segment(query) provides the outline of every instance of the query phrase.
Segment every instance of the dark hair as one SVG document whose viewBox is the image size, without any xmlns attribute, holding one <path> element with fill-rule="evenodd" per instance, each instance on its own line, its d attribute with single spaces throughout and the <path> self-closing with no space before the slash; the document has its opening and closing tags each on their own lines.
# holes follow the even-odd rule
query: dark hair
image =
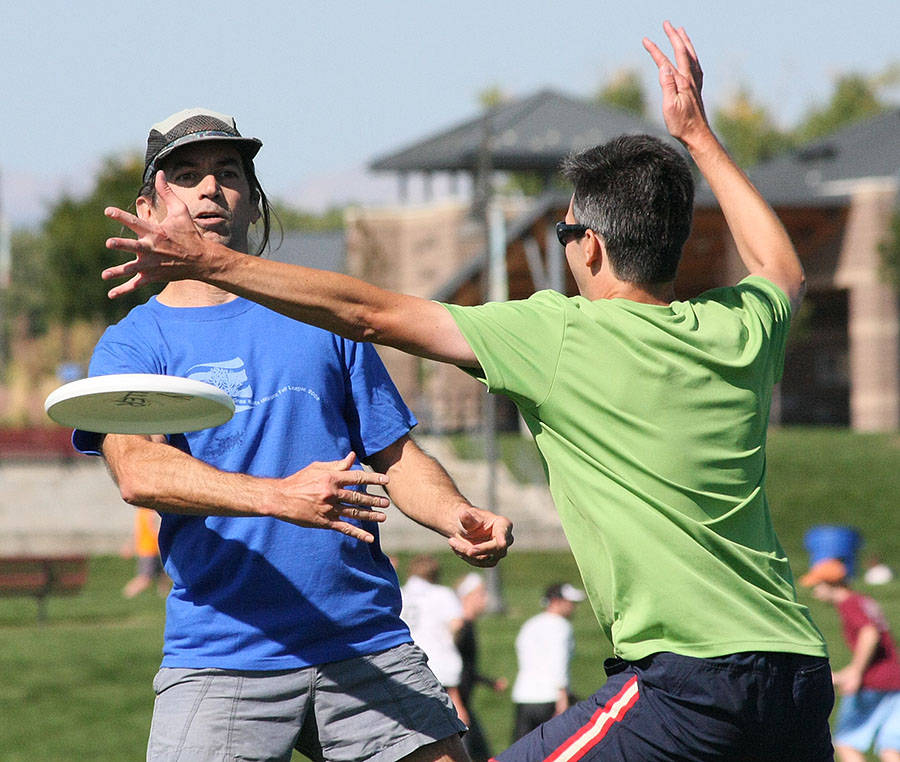
<svg viewBox="0 0 900 762">
<path fill-rule="evenodd" d="M 256 195 L 258 208 L 262 224 L 262 232 L 254 255 L 260 255 L 268 248 L 271 232 L 273 212 L 268 198 L 256 174 L 253 161 L 241 153 L 241 163 L 252 193 Z M 148 197 L 155 205 L 157 198 L 155 184 L 156 170 L 152 175 L 141 187 L 138 197 Z"/>
<path fill-rule="evenodd" d="M 435 583 L 438 581 L 440 574 L 440 566 L 436 558 L 428 554 L 420 554 L 413 557 L 410 561 L 408 567 L 408 574 L 412 576 L 418 576 L 430 582 Z"/>
<path fill-rule="evenodd" d="M 600 235 L 605 241 L 613 273 L 620 280 L 637 283 L 662 283 L 674 280 L 683 248 L 691 229 L 694 192 L 693 176 L 685 159 L 676 149 L 659 139 L 649 135 L 623 135 L 608 142 L 569 156 L 562 162 L 562 175 L 574 185 L 573 211 L 577 221 Z"/>
</svg>

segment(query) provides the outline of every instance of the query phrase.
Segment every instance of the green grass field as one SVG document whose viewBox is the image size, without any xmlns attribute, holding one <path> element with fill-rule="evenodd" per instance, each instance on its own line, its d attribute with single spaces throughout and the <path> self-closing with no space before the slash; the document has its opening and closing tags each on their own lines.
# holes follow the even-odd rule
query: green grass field
<svg viewBox="0 0 900 762">
<path fill-rule="evenodd" d="M 164 611 L 162 599 L 153 591 L 126 602 L 119 591 L 133 571 L 132 561 L 110 557 L 93 558 L 88 585 L 78 597 L 51 599 L 47 625 L 38 625 L 34 600 L 0 598 L 0 762 L 143 760 L 153 696 L 150 683 L 160 660 Z M 900 495 L 900 438 L 888 435 L 858 435 L 843 431 L 782 430 L 771 433 L 769 447 L 770 499 L 778 533 L 798 573 L 807 565 L 801 537 L 810 526 L 820 523 L 854 524 L 863 532 L 867 551 L 876 552 L 896 568 L 900 567 L 900 512 L 895 505 Z M 539 597 L 548 583 L 558 580 L 578 581 L 577 569 L 568 553 L 514 552 L 499 567 L 507 613 L 484 618 L 479 625 L 482 667 L 487 674 L 515 677 L 514 637 L 522 621 L 540 609 Z M 576 653 L 572 668 L 573 690 L 585 696 L 603 683 L 602 662 L 611 652 L 585 604 L 575 613 Z M 497 752 L 509 743 L 512 713 L 509 695 L 480 691 L 475 704 Z M 811 600 L 804 590 L 801 594 L 828 639 L 836 667 L 848 660 L 834 612 Z M 900 633 L 900 581 L 876 588 L 858 587 L 876 596 Z M 450 553 L 441 557 L 447 582 L 469 569 Z M 400 556 L 400 569 L 405 571 L 406 556 Z"/>
</svg>

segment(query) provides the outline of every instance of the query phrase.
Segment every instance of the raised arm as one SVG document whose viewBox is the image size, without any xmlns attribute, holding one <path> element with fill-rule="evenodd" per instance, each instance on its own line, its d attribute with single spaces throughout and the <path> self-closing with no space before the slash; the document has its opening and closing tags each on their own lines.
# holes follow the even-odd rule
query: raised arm
<svg viewBox="0 0 900 762">
<path fill-rule="evenodd" d="M 719 203 L 736 244 L 739 255 L 750 273 L 767 278 L 784 290 L 796 311 L 805 291 L 805 278 L 802 266 L 789 236 L 775 213 L 728 154 L 712 132 L 705 113 L 701 96 L 702 72 L 691 41 L 683 28 L 675 29 L 667 20 L 663 26 L 674 50 L 675 66 L 655 43 L 645 38 L 642 42 L 659 68 L 659 80 L 663 98 L 663 115 L 668 131 L 686 146 Z"/>
<path fill-rule="evenodd" d="M 341 461 L 311 464 L 285 479 L 271 479 L 221 471 L 165 443 L 164 438 L 109 434 L 103 439 L 102 452 L 125 503 L 166 512 L 192 515 L 269 516 L 305 527 L 335 530 L 367 542 L 374 542 L 374 536 L 364 529 L 342 519 L 351 518 L 367 521 L 384 521 L 386 515 L 374 508 L 386 508 L 389 502 L 382 497 L 346 487 L 373 485 L 385 486 L 389 480 L 387 476 L 358 469 L 350 470 L 356 456 L 351 453 Z"/>
<path fill-rule="evenodd" d="M 395 347 L 411 354 L 452 364 L 474 367 L 478 365 L 473 352 L 447 311 L 440 305 L 428 300 L 385 290 L 348 276 L 249 256 L 201 238 L 186 207 L 169 188 L 161 170 L 156 177 L 156 189 L 168 211 L 163 223 L 143 220 L 120 209 L 108 208 L 105 214 L 137 233 L 138 239 L 112 238 L 107 241 L 108 248 L 135 253 L 135 260 L 104 270 L 103 279 L 132 276 L 129 281 L 111 289 L 109 295 L 114 298 L 151 282 L 189 279 L 203 281 L 262 304 L 287 316 L 325 329 L 347 338 Z"/>
</svg>

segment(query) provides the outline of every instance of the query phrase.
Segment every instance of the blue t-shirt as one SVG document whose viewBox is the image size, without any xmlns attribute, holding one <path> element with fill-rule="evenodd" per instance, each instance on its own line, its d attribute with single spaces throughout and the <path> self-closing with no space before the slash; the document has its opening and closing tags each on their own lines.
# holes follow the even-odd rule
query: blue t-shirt
<svg viewBox="0 0 900 762">
<path fill-rule="evenodd" d="M 415 425 L 415 418 L 404 404 L 374 349 L 285 317 L 241 298 L 210 307 L 171 308 L 153 298 L 106 331 L 94 351 L 89 375 L 138 372 L 181 376 L 205 381 L 229 392 L 237 409 L 231 421 L 214 428 L 170 437 L 170 443 L 219 469 L 264 477 L 286 477 L 313 462 L 339 460 L 352 450 L 362 460 L 395 442 Z M 159 537 L 161 557 L 174 584 L 168 599 L 163 666 L 265 670 L 297 668 L 379 651 L 410 640 L 408 629 L 399 617 L 401 602 L 396 574 L 378 542 L 378 524 L 363 522 L 377 540 L 371 545 L 332 530 L 308 529 L 265 517 L 191 516 L 163 513 Z M 76 430 L 74 443 L 81 452 L 96 452 L 98 436 Z"/>
</svg>

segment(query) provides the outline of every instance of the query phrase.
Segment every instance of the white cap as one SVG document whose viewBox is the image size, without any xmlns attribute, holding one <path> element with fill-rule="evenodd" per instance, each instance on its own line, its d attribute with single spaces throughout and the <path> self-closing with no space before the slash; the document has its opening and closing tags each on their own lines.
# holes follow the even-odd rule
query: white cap
<svg viewBox="0 0 900 762">
<path fill-rule="evenodd" d="M 585 600 L 586 596 L 584 592 L 568 583 L 556 583 L 549 586 L 546 591 L 544 597 L 544 605 L 554 599 L 562 599 L 574 602 L 580 602 Z"/>
<path fill-rule="evenodd" d="M 456 588 L 456 592 L 459 598 L 463 598 L 471 593 L 480 587 L 482 587 L 484 583 L 481 575 L 475 572 L 470 572 L 457 583 Z"/>
</svg>

